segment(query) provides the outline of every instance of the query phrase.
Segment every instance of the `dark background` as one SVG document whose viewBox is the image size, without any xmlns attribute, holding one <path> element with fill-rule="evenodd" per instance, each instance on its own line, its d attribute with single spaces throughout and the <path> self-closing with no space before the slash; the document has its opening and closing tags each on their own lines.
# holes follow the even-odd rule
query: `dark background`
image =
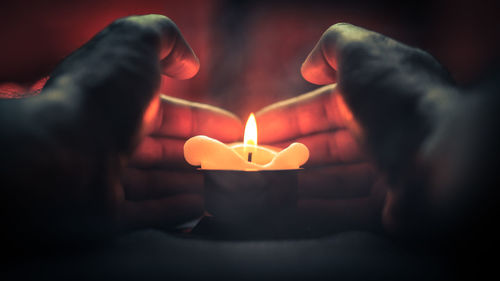
<svg viewBox="0 0 500 281">
<path fill-rule="evenodd" d="M 49 74 L 58 62 L 114 20 L 128 15 L 153 13 L 164 14 L 175 21 L 199 57 L 202 65 L 199 74 L 189 81 L 174 81 L 165 77 L 161 88 L 165 94 L 216 105 L 235 112 L 244 120 L 249 112 L 285 98 L 291 97 L 316 88 L 300 77 L 300 65 L 322 34 L 329 26 L 338 22 L 347 22 L 380 32 L 410 45 L 419 47 L 431 53 L 446 66 L 459 84 L 467 87 L 498 61 L 500 26 L 497 19 L 499 10 L 495 1 L 442 0 L 438 1 L 379 1 L 355 0 L 327 1 L 312 0 L 302 1 L 146 0 L 70 1 L 47 0 L 40 1 L 1 1 L 0 7 L 0 84 L 12 82 L 27 86 Z M 436 263 L 428 257 L 412 256 L 389 245 L 387 241 L 357 233 L 315 241 L 289 242 L 256 242 L 234 243 L 230 241 L 213 243 L 172 238 L 161 231 L 131 234 L 101 250 L 74 256 L 64 253 L 52 259 L 47 258 L 48 252 L 37 253 L 41 258 L 11 269 L 14 276 L 32 275 L 40 279 L 54 280 L 54 271 L 59 275 L 61 280 L 75 280 L 66 276 L 74 274 L 108 274 L 121 280 L 140 279 L 136 276 L 173 276 L 198 273 L 193 268 L 211 273 L 228 269 L 238 273 L 249 273 L 251 277 L 269 276 L 269 272 L 287 272 L 287 276 L 310 280 L 308 273 L 329 273 L 333 276 L 348 272 L 372 277 L 393 272 L 423 280 L 446 267 L 446 262 Z M 276 269 L 276 260 L 281 260 L 281 267 Z M 432 266 L 437 266 L 439 270 L 433 271 Z"/>
<path fill-rule="evenodd" d="M 410 45 L 419 47 L 431 53 L 448 68 L 459 84 L 468 85 L 482 75 L 498 56 L 500 27 L 497 20 L 499 10 L 496 1 L 445 0 L 431 1 L 370 1 L 364 0 L 250 1 L 204 0 L 141 0 L 75 1 L 50 0 L 46 1 L 2 1 L 0 8 L 0 82 L 15 82 L 27 85 L 48 74 L 60 60 L 87 41 L 116 18 L 136 14 L 158 13 L 166 15 L 175 21 L 201 60 L 201 70 L 194 79 L 187 81 L 174 81 L 165 77 L 163 84 L 163 93 L 170 95 L 217 105 L 234 112 L 246 119 L 247 114 L 273 102 L 309 91 L 316 87 L 302 80 L 299 71 L 300 65 L 321 35 L 329 26 L 338 22 L 347 22 L 380 32 Z"/>
</svg>

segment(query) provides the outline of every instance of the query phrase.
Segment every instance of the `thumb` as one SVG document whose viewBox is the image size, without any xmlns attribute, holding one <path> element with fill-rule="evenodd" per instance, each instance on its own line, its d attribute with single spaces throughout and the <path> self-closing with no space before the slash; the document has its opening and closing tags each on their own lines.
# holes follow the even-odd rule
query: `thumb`
<svg viewBox="0 0 500 281">
<path fill-rule="evenodd" d="M 414 159 L 420 145 L 431 132 L 435 119 L 441 109 L 443 101 L 453 99 L 454 94 L 448 89 L 452 86 L 447 72 L 432 56 L 416 48 L 412 48 L 378 33 L 345 23 L 338 23 L 329 28 L 322 36 L 303 64 L 301 71 L 305 79 L 313 83 L 320 84 L 330 83 L 337 81 L 339 91 L 361 127 L 364 141 L 379 167 L 386 171 L 394 171 L 394 174 L 402 174 L 406 164 Z"/>
<path fill-rule="evenodd" d="M 338 62 L 339 54 L 345 45 L 366 36 L 367 31 L 361 28 L 345 23 L 339 23 L 332 26 L 325 31 L 302 65 L 301 70 L 302 76 L 308 81 L 314 84 L 323 85 L 333 83 L 337 81 Z"/>
<path fill-rule="evenodd" d="M 130 144 L 130 138 L 138 133 L 146 109 L 153 99 L 158 100 L 158 90 L 162 73 L 174 78 L 186 79 L 195 75 L 199 68 L 199 62 L 196 56 L 181 34 L 176 25 L 167 17 L 159 15 L 145 15 L 128 17 L 117 20 L 64 60 L 54 71 L 43 92 L 46 100 L 62 100 L 71 107 L 78 122 L 84 119 L 85 130 L 95 130 L 94 134 L 111 140 L 121 149 L 126 149 Z"/>
</svg>

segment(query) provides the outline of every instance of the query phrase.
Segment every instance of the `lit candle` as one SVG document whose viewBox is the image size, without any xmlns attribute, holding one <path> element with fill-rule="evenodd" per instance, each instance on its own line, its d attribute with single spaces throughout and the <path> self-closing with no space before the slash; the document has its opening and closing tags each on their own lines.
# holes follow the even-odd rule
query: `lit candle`
<svg viewBox="0 0 500 281">
<path fill-rule="evenodd" d="M 267 170 L 282 170 L 297 169 L 305 163 L 306 163 L 309 157 L 309 150 L 304 144 L 298 143 L 293 143 L 286 148 L 280 151 L 276 148 L 270 148 L 257 145 L 257 128 L 255 118 L 253 114 L 251 114 L 245 127 L 244 143 L 239 143 L 227 145 L 215 139 L 204 136 L 196 136 L 189 139 L 184 145 L 184 156 L 187 162 L 194 166 L 201 166 L 201 169 L 214 170 L 242 170 L 246 171 Z"/>
<path fill-rule="evenodd" d="M 252 112 L 248 119 L 245 127 L 244 138 L 244 153 L 248 154 L 247 160 L 248 162 L 252 162 L 253 153 L 257 152 L 256 151 L 257 141 L 257 129 L 255 116 Z"/>
</svg>

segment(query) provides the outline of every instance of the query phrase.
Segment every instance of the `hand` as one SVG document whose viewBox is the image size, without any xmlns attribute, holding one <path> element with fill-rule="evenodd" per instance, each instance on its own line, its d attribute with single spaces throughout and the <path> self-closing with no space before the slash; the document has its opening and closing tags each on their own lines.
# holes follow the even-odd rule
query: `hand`
<svg viewBox="0 0 500 281">
<path fill-rule="evenodd" d="M 355 221 L 368 222 L 362 218 L 375 218 L 375 214 L 380 214 L 380 198 L 384 196 L 386 183 L 390 186 L 385 204 L 383 217 L 385 226 L 394 231 L 430 218 L 431 212 L 424 211 L 428 205 L 425 198 L 428 177 L 424 172 L 430 164 L 416 161 L 422 157 L 421 151 L 426 139 L 430 137 L 437 116 L 447 102 L 455 102 L 457 94 L 454 85 L 446 70 L 427 53 L 404 45 L 377 33 L 347 24 L 336 24 L 325 32 L 304 63 L 301 70 L 305 80 L 318 84 L 328 84 L 337 82 L 337 86 L 329 86 L 291 100 L 271 106 L 258 113 L 261 135 L 269 136 L 266 142 L 300 141 L 311 147 L 312 152 L 310 166 L 322 166 L 311 171 L 305 170 L 303 182 L 311 182 L 320 192 L 303 184 L 301 188 L 301 209 L 316 209 L 318 215 L 331 216 L 333 223 L 340 216 L 356 225 Z M 364 207 L 345 207 L 340 199 L 345 195 L 369 198 Z M 305 197 L 314 195 L 323 199 L 306 204 Z M 375 173 L 384 177 L 374 186 Z M 315 172 L 333 169 L 343 172 Z M 375 171 L 370 164 L 360 164 L 367 160 L 375 166 Z M 339 187 L 345 194 L 336 194 Z M 306 179 L 309 174 L 315 181 Z M 272 137 L 271 131 L 279 133 Z"/>
<path fill-rule="evenodd" d="M 186 140 L 195 135 L 205 135 L 227 143 L 239 140 L 243 131 L 242 123 L 236 116 L 224 110 L 209 105 L 196 103 L 162 95 L 158 117 L 154 120 L 151 133 L 143 139 L 134 153 L 130 163 L 123 173 L 122 179 L 127 204 L 126 213 L 128 224 L 133 227 L 158 226 L 173 226 L 184 221 L 198 217 L 203 214 L 203 179 L 202 174 L 187 163 L 183 155 L 183 147 Z"/>
<path fill-rule="evenodd" d="M 279 147 L 284 147 L 293 142 L 300 142 L 306 145 L 310 151 L 310 157 L 303 170 L 299 174 L 299 213 L 306 222 L 320 231 L 355 229 L 374 230 L 380 226 L 380 212 L 385 193 L 385 186 L 377 182 L 377 174 L 362 148 L 358 144 L 356 138 L 356 123 L 338 91 L 336 85 L 329 85 L 303 95 L 268 106 L 256 113 L 260 142 Z"/>
<path fill-rule="evenodd" d="M 439 123 L 436 117 L 443 111 L 442 107 L 456 100 L 456 92 L 452 80 L 445 69 L 430 55 L 418 49 L 409 47 L 377 33 L 347 24 L 336 24 L 327 30 L 307 58 L 301 69 L 304 77 L 311 82 L 319 84 L 338 82 L 339 90 L 360 125 L 360 135 L 363 143 L 377 167 L 383 172 L 390 187 L 384 207 L 383 220 L 386 228 L 394 232 L 402 232 L 401 229 L 416 233 L 415 229 L 426 229 L 424 221 L 432 220 L 433 215 L 429 207 L 428 196 L 429 178 L 426 174 L 432 160 L 427 161 L 421 151 L 434 126 Z"/>
<path fill-rule="evenodd" d="M 136 226 L 155 225 L 161 221 L 168 225 L 179 221 L 176 215 L 185 218 L 201 214 L 201 201 L 195 196 L 182 196 L 159 199 L 155 195 L 163 196 L 172 195 L 177 192 L 174 187 L 164 193 L 147 186 L 142 190 L 129 178 L 124 189 L 120 179 L 129 156 L 145 135 L 152 134 L 143 141 L 154 146 L 150 153 L 162 152 L 156 148 L 164 144 L 168 147 L 175 140 L 200 131 L 204 124 L 209 129 L 217 128 L 211 122 L 228 125 L 225 132 L 216 129 L 214 135 L 231 140 L 241 132 L 239 121 L 232 116 L 210 107 L 182 102 L 165 96 L 160 103 L 157 91 L 162 73 L 174 78 L 183 79 L 191 77 L 198 71 L 199 62 L 173 22 L 165 17 L 156 15 L 120 18 L 63 61 L 52 74 L 41 94 L 35 97 L 16 100 L 1 100 L 0 108 L 1 147 L 6 148 L 0 164 L 0 171 L 4 184 L 2 188 L 3 218 L 8 228 L 14 230 L 3 234 L 11 237 L 59 241 L 78 238 L 93 238 L 105 236 Z M 161 163 L 139 151 L 134 164 L 148 168 Z M 178 164 L 177 152 L 162 151 L 173 158 L 168 161 L 174 166 Z M 140 176 L 151 178 L 151 172 L 140 172 Z"/>
</svg>

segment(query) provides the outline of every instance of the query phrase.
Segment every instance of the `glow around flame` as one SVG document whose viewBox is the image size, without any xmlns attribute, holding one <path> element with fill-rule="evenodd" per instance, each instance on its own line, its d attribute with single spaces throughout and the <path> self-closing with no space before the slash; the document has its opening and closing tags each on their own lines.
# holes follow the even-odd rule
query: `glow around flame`
<svg viewBox="0 0 500 281">
<path fill-rule="evenodd" d="M 253 113 L 251 113 L 245 126 L 244 139 L 245 148 L 247 148 L 252 152 L 256 149 L 257 143 L 257 128 L 256 121 L 255 117 Z"/>
</svg>

